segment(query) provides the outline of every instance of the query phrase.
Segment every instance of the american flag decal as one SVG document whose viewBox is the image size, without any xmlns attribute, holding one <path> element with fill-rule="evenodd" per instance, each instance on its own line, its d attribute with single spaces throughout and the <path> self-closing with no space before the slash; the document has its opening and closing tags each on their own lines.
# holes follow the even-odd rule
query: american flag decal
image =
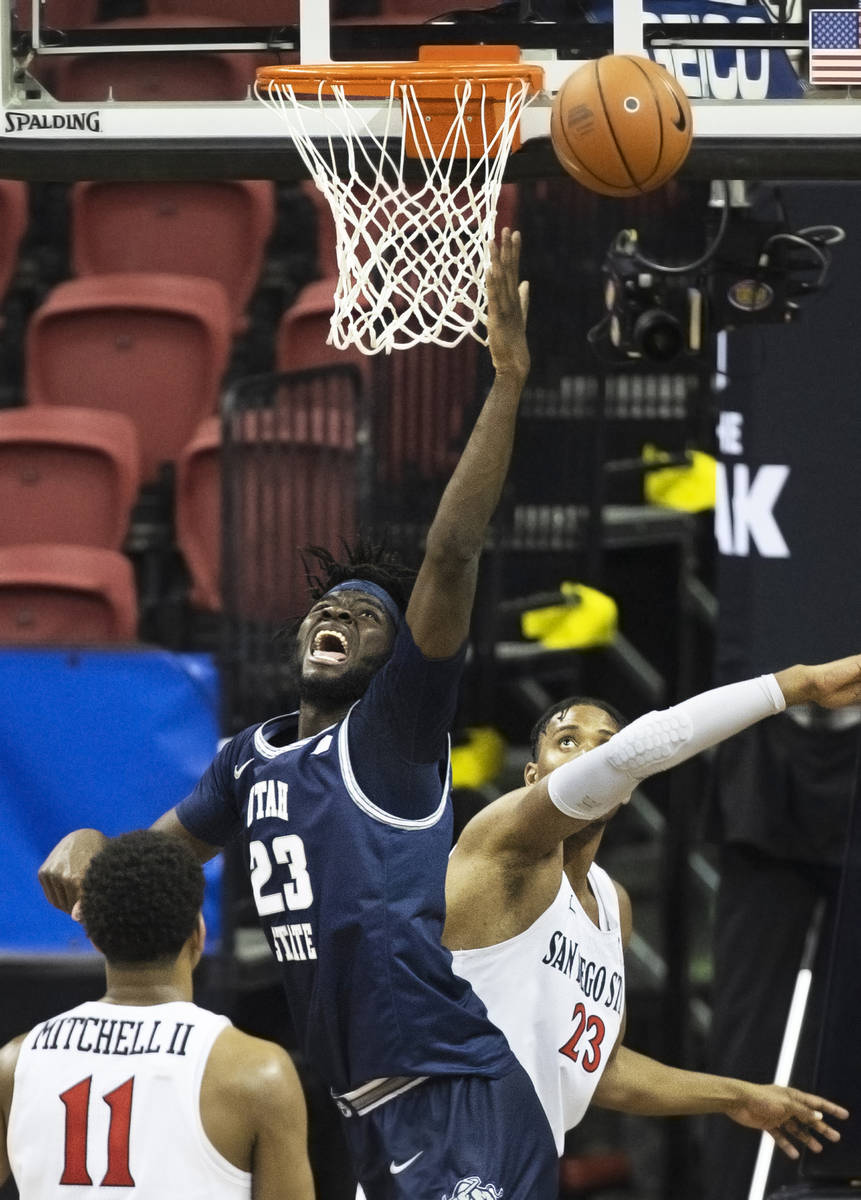
<svg viewBox="0 0 861 1200">
<path fill-rule="evenodd" d="M 809 57 L 809 81 L 815 85 L 848 85 L 861 83 L 861 12 L 854 10 L 811 10 L 809 17 L 810 52 Z"/>
</svg>

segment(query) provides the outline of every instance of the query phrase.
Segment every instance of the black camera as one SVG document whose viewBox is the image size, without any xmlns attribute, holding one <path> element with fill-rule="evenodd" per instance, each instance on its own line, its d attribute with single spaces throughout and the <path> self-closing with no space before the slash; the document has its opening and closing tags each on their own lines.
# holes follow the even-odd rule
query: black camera
<svg viewBox="0 0 861 1200">
<path fill-rule="evenodd" d="M 703 290 L 698 281 L 651 270 L 638 263 L 635 256 L 636 234 L 626 230 L 615 242 L 603 264 L 605 315 L 600 327 L 613 351 L 627 360 L 641 359 L 651 363 L 668 363 L 683 355 L 698 355 L 703 348 L 704 328 Z"/>
</svg>

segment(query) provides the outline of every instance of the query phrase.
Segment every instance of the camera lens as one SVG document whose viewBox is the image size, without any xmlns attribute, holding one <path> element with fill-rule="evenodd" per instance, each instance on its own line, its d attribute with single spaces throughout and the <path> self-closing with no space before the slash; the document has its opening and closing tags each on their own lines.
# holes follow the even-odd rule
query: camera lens
<svg viewBox="0 0 861 1200">
<path fill-rule="evenodd" d="M 661 309 L 650 309 L 637 316 L 633 331 L 633 343 L 645 359 L 656 362 L 668 362 L 677 356 L 683 349 L 683 334 L 678 319 Z"/>
</svg>

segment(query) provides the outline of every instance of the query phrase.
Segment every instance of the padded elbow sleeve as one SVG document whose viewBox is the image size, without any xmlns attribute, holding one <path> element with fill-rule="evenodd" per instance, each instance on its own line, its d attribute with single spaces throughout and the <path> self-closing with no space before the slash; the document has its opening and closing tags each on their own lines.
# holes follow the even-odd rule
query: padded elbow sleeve
<svg viewBox="0 0 861 1200">
<path fill-rule="evenodd" d="M 548 778 L 548 792 L 555 806 L 574 819 L 595 820 L 606 815 L 620 804 L 627 802 L 640 779 L 678 761 L 680 750 L 691 737 L 691 720 L 671 709 L 647 714 L 615 734 L 610 741 L 556 768 Z"/>
<path fill-rule="evenodd" d="M 548 793 L 555 806 L 574 819 L 594 820 L 604 816 L 620 803 L 625 803 L 641 780 L 681 762 L 765 717 L 782 710 L 786 703 L 773 676 L 763 676 L 709 691 L 668 709 L 650 712 L 619 731 L 606 743 L 556 768 L 548 778 Z"/>
</svg>

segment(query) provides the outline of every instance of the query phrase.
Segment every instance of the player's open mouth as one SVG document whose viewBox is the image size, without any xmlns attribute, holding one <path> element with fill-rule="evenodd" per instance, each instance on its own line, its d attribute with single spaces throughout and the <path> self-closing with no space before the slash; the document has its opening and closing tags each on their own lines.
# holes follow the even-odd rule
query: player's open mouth
<svg viewBox="0 0 861 1200">
<path fill-rule="evenodd" d="M 348 648 L 347 640 L 338 630 L 322 628 L 315 633 L 310 649 L 309 658 L 316 662 L 339 663 L 346 661 Z"/>
</svg>

